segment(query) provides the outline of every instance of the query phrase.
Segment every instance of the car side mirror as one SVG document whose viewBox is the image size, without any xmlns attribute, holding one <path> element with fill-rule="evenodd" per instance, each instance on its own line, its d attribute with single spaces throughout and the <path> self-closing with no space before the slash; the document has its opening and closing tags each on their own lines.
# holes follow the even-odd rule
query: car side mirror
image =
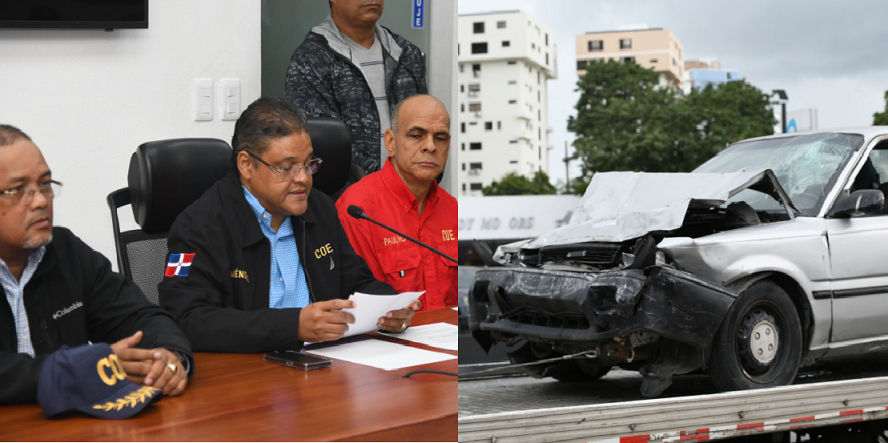
<svg viewBox="0 0 888 443">
<path fill-rule="evenodd" d="M 843 193 L 836 201 L 828 215 L 831 218 L 843 218 L 875 213 L 883 209 L 885 202 L 885 197 L 881 190 L 875 189 L 864 189 L 855 191 L 849 194 Z"/>
</svg>

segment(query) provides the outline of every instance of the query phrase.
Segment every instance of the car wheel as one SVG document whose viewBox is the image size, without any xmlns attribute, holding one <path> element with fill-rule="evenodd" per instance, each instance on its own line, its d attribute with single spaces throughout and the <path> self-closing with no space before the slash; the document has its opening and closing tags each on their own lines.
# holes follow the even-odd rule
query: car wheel
<svg viewBox="0 0 888 443">
<path fill-rule="evenodd" d="M 710 377 L 719 390 L 724 391 L 763 388 L 790 384 L 797 374 L 801 356 L 802 339 L 800 322 L 795 307 L 786 292 L 773 282 L 765 280 L 754 284 L 740 295 L 728 312 L 714 338 L 709 366 Z"/>
</svg>

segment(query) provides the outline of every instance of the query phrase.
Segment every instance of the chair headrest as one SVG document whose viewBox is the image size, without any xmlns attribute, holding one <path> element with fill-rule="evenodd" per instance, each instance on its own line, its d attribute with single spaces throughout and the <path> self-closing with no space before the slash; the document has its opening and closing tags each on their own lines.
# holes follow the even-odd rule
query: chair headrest
<svg viewBox="0 0 888 443">
<path fill-rule="evenodd" d="M 136 221 L 145 232 L 167 232 L 178 214 L 198 198 L 217 181 L 226 175 L 231 168 L 231 148 L 225 141 L 206 138 L 192 138 L 190 139 L 172 139 L 142 143 L 131 157 L 128 175 L 128 183 L 132 209 Z"/>
<path fill-rule="evenodd" d="M 313 189 L 317 189 L 328 195 L 333 195 L 342 189 L 348 180 L 351 162 L 351 141 L 347 127 L 342 121 L 333 118 L 320 117 L 308 119 L 308 125 L 315 157 L 321 158 L 323 162 L 319 170 L 313 177 Z"/>
</svg>

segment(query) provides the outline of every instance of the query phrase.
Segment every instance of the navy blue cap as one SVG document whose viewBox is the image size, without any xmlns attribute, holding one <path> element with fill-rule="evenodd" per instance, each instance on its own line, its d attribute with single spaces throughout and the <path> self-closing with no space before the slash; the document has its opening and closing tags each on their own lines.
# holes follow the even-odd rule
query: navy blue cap
<svg viewBox="0 0 888 443">
<path fill-rule="evenodd" d="M 38 401 L 47 419 L 75 409 L 101 418 L 127 418 L 133 416 L 149 404 L 161 398 L 163 392 L 153 387 L 141 386 L 129 382 L 121 364 L 108 344 L 100 343 L 72 348 L 64 347 L 49 355 L 43 364 L 38 385 Z"/>
</svg>

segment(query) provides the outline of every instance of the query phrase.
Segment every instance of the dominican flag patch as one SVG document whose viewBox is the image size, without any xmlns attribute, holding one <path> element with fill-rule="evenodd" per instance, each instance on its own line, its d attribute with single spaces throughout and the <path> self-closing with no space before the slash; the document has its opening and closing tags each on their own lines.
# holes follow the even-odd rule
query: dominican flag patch
<svg viewBox="0 0 888 443">
<path fill-rule="evenodd" d="M 182 276 L 188 276 L 189 272 L 195 253 L 175 253 L 170 255 L 170 257 L 165 272 L 165 277 Z"/>
</svg>

